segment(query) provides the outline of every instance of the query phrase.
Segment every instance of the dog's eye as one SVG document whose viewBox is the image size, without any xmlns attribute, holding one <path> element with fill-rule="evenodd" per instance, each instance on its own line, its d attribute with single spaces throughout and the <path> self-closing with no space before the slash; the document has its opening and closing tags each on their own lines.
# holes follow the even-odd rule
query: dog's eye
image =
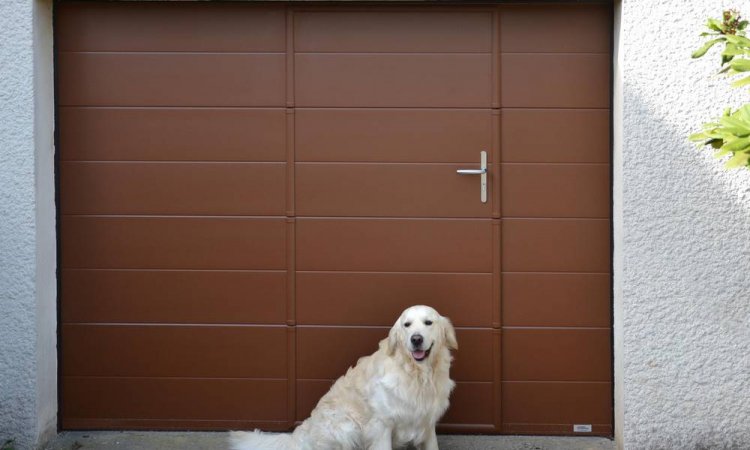
<svg viewBox="0 0 750 450">
<path fill-rule="evenodd" d="M 432 325 L 433 323 L 433 322 L 429 320 L 425 320 L 427 321 L 424 321 L 424 324 L 428 326 Z"/>
<path fill-rule="evenodd" d="M 411 324 L 411 322 L 406 322 L 405 321 L 404 326 L 408 328 Z"/>
</svg>

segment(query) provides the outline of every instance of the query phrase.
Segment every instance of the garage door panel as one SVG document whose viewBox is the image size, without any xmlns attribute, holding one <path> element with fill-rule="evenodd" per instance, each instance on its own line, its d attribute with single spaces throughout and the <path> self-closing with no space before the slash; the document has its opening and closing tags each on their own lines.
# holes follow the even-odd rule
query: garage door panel
<svg viewBox="0 0 750 450">
<path fill-rule="evenodd" d="M 431 217 L 489 217 L 491 213 L 491 203 L 481 203 L 478 178 L 458 175 L 455 170 L 466 166 L 446 164 L 365 164 L 340 163 L 336 164 L 313 163 L 298 163 L 295 168 L 297 216 L 304 216 Z M 489 188 L 488 196 L 494 195 Z"/>
<path fill-rule="evenodd" d="M 323 161 L 342 162 L 397 162 L 478 163 L 480 151 L 487 150 L 491 161 L 493 114 L 488 110 L 444 109 L 297 109 L 295 113 L 295 155 L 298 162 Z"/>
<path fill-rule="evenodd" d="M 62 377 L 62 395 L 63 427 L 68 420 L 83 424 L 87 418 L 98 420 L 103 418 L 129 420 L 135 418 L 173 420 L 177 429 L 181 420 L 286 420 L 287 390 L 287 380 L 216 379 L 79 377 Z"/>
<path fill-rule="evenodd" d="M 319 106 L 340 107 L 490 107 L 492 86 L 490 74 L 491 54 L 411 54 L 407 55 L 387 54 L 296 54 L 295 59 L 295 99 L 298 106 L 309 107 Z"/>
<path fill-rule="evenodd" d="M 610 216 L 610 168 L 608 164 L 513 164 L 507 163 L 502 165 L 501 187 L 503 217 L 560 217 L 603 218 Z"/>
<path fill-rule="evenodd" d="M 610 424 L 612 415 L 612 384 L 607 382 L 597 383 L 566 383 L 544 382 L 502 382 L 502 399 L 504 424 L 511 426 L 515 424 L 537 424 L 541 425 L 552 424 L 568 424 L 567 432 L 572 434 L 573 424 Z"/>
<path fill-rule="evenodd" d="M 297 270 L 369 271 L 472 272 L 492 272 L 492 228 L 490 220 L 446 219 L 441 220 L 399 219 L 317 219 L 303 218 L 297 220 L 296 244 L 297 248 Z"/>
<path fill-rule="evenodd" d="M 299 324 L 333 325 L 338 324 L 391 326 L 404 308 L 421 303 L 433 306 L 442 314 L 450 318 L 455 326 L 491 326 L 492 308 L 492 274 L 410 273 L 373 273 L 297 272 L 296 277 L 296 316 Z"/>
<path fill-rule="evenodd" d="M 66 270 L 62 270 L 62 297 L 67 300 L 61 303 L 62 322 L 67 323 L 75 322 L 134 323 L 237 323 L 284 324 L 286 320 L 286 271 L 222 271 Z"/>
<path fill-rule="evenodd" d="M 466 425 L 493 424 L 494 401 L 493 388 L 492 383 L 476 382 L 458 382 L 450 397 L 450 406 L 440 421 L 441 424 L 459 424 Z"/>
<path fill-rule="evenodd" d="M 564 326 L 581 327 L 609 327 L 611 322 L 611 278 L 609 274 L 566 274 L 544 273 L 506 273 L 502 275 L 503 326 L 560 327 Z"/>
<path fill-rule="evenodd" d="M 610 137 L 610 109 L 504 109 L 501 115 L 502 127 L 501 142 L 503 162 L 526 163 L 608 163 L 610 159 L 609 145 Z"/>
<path fill-rule="evenodd" d="M 610 351 L 611 345 L 611 329 L 503 329 L 502 354 L 503 381 L 611 381 L 611 363 Z M 535 355 L 531 359 L 528 355 Z"/>
<path fill-rule="evenodd" d="M 285 55 L 278 54 L 124 53 L 59 53 L 58 63 L 59 83 L 67 88 L 60 90 L 59 104 L 63 106 L 283 106 L 285 102 Z"/>
<path fill-rule="evenodd" d="M 513 5 L 502 9 L 500 22 L 501 44 L 501 52 L 526 52 L 530 53 L 547 52 L 588 52 L 609 53 L 611 36 L 611 7 L 607 5 L 546 5 Z"/>
<path fill-rule="evenodd" d="M 307 11 L 295 14 L 295 51 L 300 52 L 491 52 L 492 12 L 479 12 L 437 11 L 425 9 L 420 11 Z"/>
<path fill-rule="evenodd" d="M 69 0 L 56 9 L 56 71 L 59 162 L 61 425 L 67 429 L 241 429 L 288 430 L 294 419 L 303 420 L 334 381 L 361 357 L 373 354 L 404 307 L 429 304 L 454 321 L 459 344 L 450 373 L 457 385 L 439 429 L 445 432 L 572 434 L 573 424 L 592 424 L 592 435 L 612 435 L 610 137 L 611 5 L 522 2 L 492 5 L 328 5 L 237 2 L 92 2 Z M 489 203 L 480 202 L 479 177 L 456 175 L 457 168 L 478 168 L 481 150 L 489 153 Z"/>
<path fill-rule="evenodd" d="M 503 89 L 501 98 L 502 106 L 510 108 L 517 107 L 607 108 L 610 104 L 610 78 L 611 60 L 608 54 L 519 54 L 506 53 L 501 56 L 501 82 Z"/>
<path fill-rule="evenodd" d="M 387 337 L 390 327 L 370 327 L 366 328 L 350 327 L 317 327 L 305 326 L 297 329 L 297 378 L 302 379 L 335 379 L 344 374 L 349 367 L 355 365 L 360 357 L 372 354 L 378 349 L 378 342 Z M 454 353 L 455 358 L 451 372 L 451 378 L 461 381 L 490 381 L 492 377 L 492 337 L 490 329 L 456 329 L 460 350 Z M 324 353 L 327 358 L 320 358 Z"/>
<path fill-rule="evenodd" d="M 286 233 L 284 219 L 143 217 L 62 216 L 61 221 L 62 245 L 62 264 L 63 268 L 160 269 L 286 269 L 285 237 Z"/>
<path fill-rule="evenodd" d="M 282 163 L 184 163 L 146 162 L 142 163 L 104 162 L 63 162 L 61 169 L 61 210 L 63 214 L 100 214 L 223 215 L 283 215 L 285 210 L 286 190 L 286 165 Z"/>
<path fill-rule="evenodd" d="M 610 221 L 606 219 L 504 219 L 502 224 L 503 244 L 502 266 L 504 271 L 513 272 L 593 272 L 608 273 L 610 269 Z"/>
<path fill-rule="evenodd" d="M 285 11 L 281 8 L 260 8 L 248 5 L 227 3 L 211 4 L 194 3 L 186 4 L 162 2 L 135 2 L 131 3 L 97 2 L 92 4 L 85 2 L 65 2 L 58 5 L 56 26 L 58 30 L 56 45 L 60 51 L 146 51 L 235 52 L 270 51 L 281 52 L 285 51 Z"/>
<path fill-rule="evenodd" d="M 298 379 L 296 382 L 297 391 L 296 392 L 296 421 L 302 421 L 308 418 L 322 396 L 328 391 L 335 381 L 334 379 L 326 380 L 310 380 Z"/>
<path fill-rule="evenodd" d="M 283 109 L 211 108 L 104 108 L 61 107 L 58 112 L 61 154 L 61 160 L 111 161 L 285 161 L 286 115 Z"/>
<path fill-rule="evenodd" d="M 287 362 L 287 327 L 236 326 L 232 327 L 217 326 L 110 325 L 66 324 L 62 328 L 62 337 L 67 344 L 63 347 L 62 369 L 65 376 L 173 377 L 285 378 Z"/>
</svg>

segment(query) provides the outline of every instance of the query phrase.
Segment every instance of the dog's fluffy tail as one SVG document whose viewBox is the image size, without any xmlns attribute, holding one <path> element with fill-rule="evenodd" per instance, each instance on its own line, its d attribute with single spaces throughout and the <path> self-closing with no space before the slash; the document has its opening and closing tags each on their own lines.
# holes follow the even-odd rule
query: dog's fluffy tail
<svg viewBox="0 0 750 450">
<path fill-rule="evenodd" d="M 263 433 L 258 430 L 251 432 L 231 432 L 229 438 L 231 450 L 295 450 L 296 446 L 291 433 L 283 433 L 279 434 Z"/>
</svg>

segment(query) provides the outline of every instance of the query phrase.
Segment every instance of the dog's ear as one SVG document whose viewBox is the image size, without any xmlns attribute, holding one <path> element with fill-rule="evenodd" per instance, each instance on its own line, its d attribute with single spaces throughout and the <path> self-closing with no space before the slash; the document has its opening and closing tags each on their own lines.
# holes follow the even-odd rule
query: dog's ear
<svg viewBox="0 0 750 450">
<path fill-rule="evenodd" d="M 400 317 L 399 317 L 389 332 L 386 345 L 386 353 L 390 356 L 394 355 L 398 348 L 402 333 L 400 323 Z"/>
<path fill-rule="evenodd" d="M 441 327 L 443 335 L 444 341 L 447 347 L 451 350 L 457 350 L 458 346 L 455 333 L 455 330 L 450 320 L 446 317 L 441 316 Z"/>
</svg>

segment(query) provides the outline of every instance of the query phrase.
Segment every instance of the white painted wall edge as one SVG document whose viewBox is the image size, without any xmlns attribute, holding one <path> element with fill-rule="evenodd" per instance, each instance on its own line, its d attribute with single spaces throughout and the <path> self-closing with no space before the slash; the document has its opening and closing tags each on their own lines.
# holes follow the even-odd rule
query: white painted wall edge
<svg viewBox="0 0 750 450">
<path fill-rule="evenodd" d="M 33 0 L 34 122 L 35 181 L 36 261 L 35 283 L 36 299 L 35 311 L 36 315 L 36 403 L 37 425 L 35 432 L 36 445 L 41 446 L 56 434 L 58 409 L 57 384 L 57 260 L 54 155 L 54 78 L 53 55 L 53 13 L 52 0 Z"/>
<path fill-rule="evenodd" d="M 624 369 L 623 360 L 624 353 L 623 310 L 623 291 L 622 287 L 623 275 L 623 180 L 623 88 L 621 34 L 622 8 L 622 0 L 616 0 L 614 5 L 613 38 L 613 94 L 612 109 L 612 182 L 613 260 L 612 268 L 613 272 L 613 313 L 614 383 L 614 434 L 618 450 L 624 450 L 623 423 L 624 419 L 623 394 L 624 389 L 623 382 Z"/>
</svg>

